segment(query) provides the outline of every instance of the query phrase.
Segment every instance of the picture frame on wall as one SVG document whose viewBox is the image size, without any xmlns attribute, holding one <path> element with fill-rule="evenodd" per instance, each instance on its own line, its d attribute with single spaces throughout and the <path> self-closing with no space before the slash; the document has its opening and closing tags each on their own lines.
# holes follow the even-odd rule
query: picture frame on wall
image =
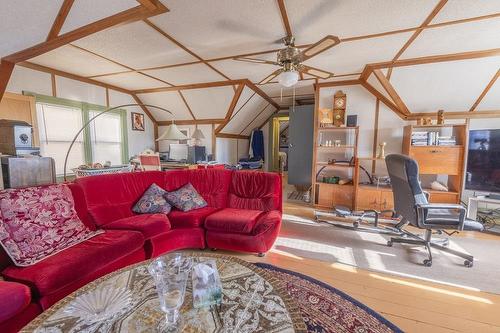
<svg viewBox="0 0 500 333">
<path fill-rule="evenodd" d="M 144 114 L 141 113 L 131 112 L 132 130 L 137 131 L 145 131 L 145 125 L 144 118 Z"/>
</svg>

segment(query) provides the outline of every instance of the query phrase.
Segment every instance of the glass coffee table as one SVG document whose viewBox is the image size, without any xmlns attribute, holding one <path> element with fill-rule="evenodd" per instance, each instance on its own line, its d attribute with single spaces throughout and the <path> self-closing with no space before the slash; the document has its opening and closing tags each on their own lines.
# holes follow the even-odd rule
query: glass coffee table
<svg viewBox="0 0 500 333">
<path fill-rule="evenodd" d="M 79 332 L 160 332 L 165 315 L 161 310 L 154 282 L 147 269 L 151 259 L 116 271 L 90 283 L 60 301 L 36 318 L 20 332 L 54 333 Z M 193 308 L 192 285 L 188 283 L 184 302 L 181 309 L 182 317 L 182 332 L 306 332 L 306 327 L 298 308 L 286 291 L 283 284 L 265 271 L 249 263 L 237 258 L 213 254 L 182 252 L 196 259 L 215 259 L 223 289 L 222 305 L 197 310 Z"/>
</svg>

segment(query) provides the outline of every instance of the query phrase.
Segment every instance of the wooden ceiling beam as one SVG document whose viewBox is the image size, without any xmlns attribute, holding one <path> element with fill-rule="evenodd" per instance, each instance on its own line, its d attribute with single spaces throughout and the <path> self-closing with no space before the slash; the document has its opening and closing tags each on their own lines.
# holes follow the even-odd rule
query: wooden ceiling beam
<svg viewBox="0 0 500 333">
<path fill-rule="evenodd" d="M 143 94 L 161 92 L 175 91 L 184 90 L 198 89 L 207 88 L 236 85 L 240 84 L 245 83 L 245 79 L 241 80 L 235 80 L 219 81 L 200 83 L 181 85 L 170 87 L 164 87 L 144 89 L 136 90 L 132 93 L 139 94 Z"/>
<path fill-rule="evenodd" d="M 273 106 L 277 109 L 280 109 L 280 106 L 263 91 L 248 79 L 246 79 L 244 80 L 247 86 L 263 98 Z"/>
<path fill-rule="evenodd" d="M 288 17 L 284 0 L 277 0 L 278 6 L 280 11 L 280 15 L 282 20 L 285 32 L 287 37 L 293 36 L 293 35 L 290 23 Z"/>
<path fill-rule="evenodd" d="M 177 120 L 171 121 L 173 120 L 165 121 L 159 121 L 157 122 L 159 126 L 167 126 L 172 124 L 173 122 L 178 125 L 198 125 L 219 124 L 224 122 L 225 120 L 224 118 L 220 119 L 221 118 L 216 118 L 214 119 L 206 119 L 186 120 Z"/>
<path fill-rule="evenodd" d="M 500 75 L 500 69 L 498 69 L 496 73 L 489 82 L 485 88 L 477 99 L 469 110 L 471 112 L 475 111 L 477 107 L 495 83 L 499 77 Z"/>
<path fill-rule="evenodd" d="M 165 31 L 154 24 L 149 20 L 148 19 L 144 19 L 143 21 L 152 28 L 166 38 L 185 51 L 197 59 L 202 63 L 209 67 L 212 70 L 223 77 L 228 80 L 230 80 L 230 78 L 214 67 L 201 57 L 185 46 L 168 34 Z"/>
<path fill-rule="evenodd" d="M 386 97 L 375 88 L 367 82 L 365 81 L 361 81 L 361 85 L 374 96 L 382 102 L 393 111 L 401 118 L 405 120 L 406 120 L 408 116 L 402 113 L 396 104 L 395 104 Z"/>
<path fill-rule="evenodd" d="M 495 48 L 497 49 L 492 49 L 477 51 L 462 52 L 458 53 L 428 56 L 398 60 L 394 62 L 390 61 L 387 62 L 373 63 L 367 66 L 373 69 L 378 69 L 387 68 L 402 67 L 425 64 L 443 62 L 456 61 L 472 59 L 488 57 L 496 56 L 500 55 L 500 48 Z"/>
<path fill-rule="evenodd" d="M 456 111 L 444 112 L 445 119 L 468 119 L 491 118 L 500 118 L 500 109 L 498 110 L 490 110 L 470 112 L 471 111 Z M 437 112 L 433 113 L 413 113 L 407 117 L 407 120 L 418 120 L 422 118 L 426 118 L 437 119 Z"/>
<path fill-rule="evenodd" d="M 329 82 L 321 82 L 314 85 L 316 86 L 317 84 L 318 88 L 323 88 L 340 86 L 355 85 L 361 84 L 361 81 L 358 79 L 354 79 L 352 80 L 333 81 Z"/>
<path fill-rule="evenodd" d="M 406 115 L 410 114 L 410 112 L 406 105 L 392 85 L 389 81 L 387 77 L 384 75 L 380 69 L 377 69 L 373 71 L 373 72 L 375 76 L 382 86 L 386 91 L 394 102 L 401 112 L 402 113 Z"/>
<path fill-rule="evenodd" d="M 153 11 L 157 9 L 157 7 L 158 3 L 156 1 L 148 0 L 136 0 L 137 2 L 149 10 Z"/>
<path fill-rule="evenodd" d="M 155 11 L 151 11 L 142 6 L 135 7 L 97 21 L 58 36 L 53 39 L 38 44 L 26 49 L 4 57 L 4 60 L 15 63 L 22 62 L 67 44 L 74 41 L 116 25 L 133 22 L 155 15 L 163 13 L 168 11 L 168 9 L 162 5 Z"/>
<path fill-rule="evenodd" d="M 178 93 L 180 96 L 183 102 L 188 110 L 190 114 L 194 121 L 195 119 L 196 121 L 196 118 L 193 113 L 192 110 L 187 102 L 187 101 L 181 91 L 178 91 Z"/>
<path fill-rule="evenodd" d="M 153 123 L 156 124 L 157 122 L 156 118 L 153 115 L 149 110 L 144 104 L 138 96 L 134 94 L 131 94 L 132 97 L 137 104 L 139 104 L 144 113 L 148 116 Z"/>
<path fill-rule="evenodd" d="M 49 41 L 57 37 L 59 34 L 74 3 L 74 0 L 64 0 L 63 4 L 62 4 L 50 30 L 46 39 L 46 41 Z"/>
<path fill-rule="evenodd" d="M 8 84 L 11 75 L 15 65 L 11 62 L 6 61 L 2 59 L 0 59 L 0 102 L 2 99 Z"/>
<path fill-rule="evenodd" d="M 237 139 L 244 139 L 248 140 L 249 138 L 249 136 L 239 135 L 239 134 L 221 133 L 217 133 L 214 135 L 218 138 L 222 138 Z"/>
<path fill-rule="evenodd" d="M 216 128 L 215 131 L 216 134 L 222 131 L 222 130 L 227 124 L 231 119 L 233 113 L 237 103 L 240 97 L 245 86 L 244 84 L 240 84 L 234 93 L 234 94 L 225 117 L 225 121 Z"/>
<path fill-rule="evenodd" d="M 23 62 L 16 64 L 18 65 L 27 68 L 55 75 L 79 81 L 98 86 L 111 89 L 117 91 L 127 94 L 131 94 L 131 91 L 126 89 L 109 84 L 102 82 L 90 79 L 74 74 L 55 69 L 40 65 L 29 62 L 25 61 L 27 62 Z"/>
</svg>

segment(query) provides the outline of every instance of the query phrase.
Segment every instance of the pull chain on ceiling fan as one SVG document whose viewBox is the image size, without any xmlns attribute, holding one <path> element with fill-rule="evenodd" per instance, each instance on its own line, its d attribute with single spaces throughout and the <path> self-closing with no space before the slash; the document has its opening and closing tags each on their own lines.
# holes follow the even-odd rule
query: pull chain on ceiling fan
<svg viewBox="0 0 500 333">
<path fill-rule="evenodd" d="M 284 48 L 278 51 L 276 62 L 260 59 L 241 57 L 232 58 L 234 60 L 262 64 L 268 64 L 280 66 L 281 67 L 269 75 L 259 82 L 259 84 L 265 84 L 270 82 L 277 77 L 279 82 L 282 86 L 289 87 L 293 86 L 299 81 L 299 73 L 307 74 L 320 79 L 327 79 L 333 76 L 333 73 L 309 66 L 303 64 L 303 62 L 335 46 L 340 43 L 339 37 L 329 35 L 302 51 L 294 45 L 295 39 L 292 35 L 283 38 Z"/>
</svg>

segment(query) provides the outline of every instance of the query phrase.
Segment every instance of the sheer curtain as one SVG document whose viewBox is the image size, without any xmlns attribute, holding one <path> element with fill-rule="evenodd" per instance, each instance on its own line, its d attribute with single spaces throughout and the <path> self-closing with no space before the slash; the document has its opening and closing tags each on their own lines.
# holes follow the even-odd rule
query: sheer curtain
<svg viewBox="0 0 500 333">
<path fill-rule="evenodd" d="M 62 175 L 63 173 L 65 155 L 73 138 L 76 133 L 83 125 L 82 116 L 82 110 L 78 108 L 59 106 L 37 102 L 36 106 L 39 125 L 40 145 L 40 155 L 55 158 L 56 175 Z M 73 168 L 85 163 L 85 159 L 83 135 L 80 135 L 75 143 L 68 159 L 68 168 Z"/>
<path fill-rule="evenodd" d="M 121 115 L 117 113 L 106 113 L 95 119 L 89 126 L 92 151 L 92 158 L 93 162 L 98 162 L 103 164 L 107 161 L 110 161 L 112 165 L 118 165 L 122 164 L 122 142 L 123 138 L 121 122 L 122 123 Z M 89 119 L 101 112 L 99 111 L 89 111 Z"/>
</svg>

